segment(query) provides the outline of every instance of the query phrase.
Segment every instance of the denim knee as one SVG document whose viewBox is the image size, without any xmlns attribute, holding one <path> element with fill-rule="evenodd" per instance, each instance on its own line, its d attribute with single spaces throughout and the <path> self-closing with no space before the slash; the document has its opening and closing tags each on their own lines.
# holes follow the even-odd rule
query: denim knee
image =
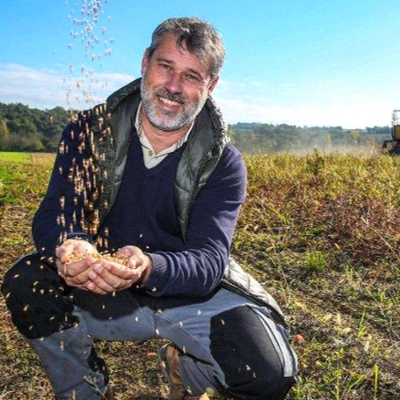
<svg viewBox="0 0 400 400">
<path fill-rule="evenodd" d="M 73 305 L 66 295 L 68 292 L 68 288 L 59 276 L 54 267 L 49 261 L 44 259 L 38 254 L 31 254 L 20 259 L 16 263 L 5 275 L 1 289 L 2 293 L 5 297 L 6 303 L 10 311 L 13 322 L 19 331 L 28 338 L 32 339 L 49 336 L 53 333 L 72 327 L 77 321 L 77 317 L 72 315 Z"/>
</svg>

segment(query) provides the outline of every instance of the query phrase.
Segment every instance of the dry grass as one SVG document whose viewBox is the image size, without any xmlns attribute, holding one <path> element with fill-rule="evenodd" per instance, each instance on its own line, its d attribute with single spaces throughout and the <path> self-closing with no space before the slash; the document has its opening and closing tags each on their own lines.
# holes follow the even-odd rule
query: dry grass
<svg viewBox="0 0 400 400">
<path fill-rule="evenodd" d="M 234 255 L 241 259 L 244 267 L 255 275 L 277 299 L 288 317 L 292 335 L 302 335 L 305 340 L 292 343 L 299 356 L 299 381 L 287 400 L 394 400 L 400 398 L 400 276 L 398 244 L 400 236 L 400 182 L 398 175 L 400 160 L 384 156 L 362 157 L 316 154 L 302 156 L 286 155 L 253 156 L 245 159 L 249 170 L 249 196 L 240 218 L 233 248 Z M 4 273 L 15 259 L 31 250 L 30 220 L 44 192 L 51 165 L 29 165 L 0 162 L 0 182 L 4 183 L 0 195 L 1 248 L 0 275 Z M 102 357 L 107 360 L 119 400 L 142 399 L 166 399 L 166 384 L 158 369 L 156 354 L 161 341 L 123 343 L 96 342 Z M 51 391 L 36 356 L 15 330 L 1 298 L 0 303 L 1 334 L 0 339 L 0 399 L 26 400 L 33 399 L 52 399 Z"/>
</svg>

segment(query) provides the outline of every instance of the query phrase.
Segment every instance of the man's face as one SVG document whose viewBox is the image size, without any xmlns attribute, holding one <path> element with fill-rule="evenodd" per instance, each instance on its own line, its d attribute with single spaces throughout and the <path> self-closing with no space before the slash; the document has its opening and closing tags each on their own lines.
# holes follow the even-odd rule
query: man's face
<svg viewBox="0 0 400 400">
<path fill-rule="evenodd" d="M 209 94 L 215 86 L 218 79 L 211 80 L 208 68 L 184 48 L 178 48 L 175 37 L 171 35 L 165 35 L 162 42 L 149 59 L 146 51 L 142 61 L 142 74 L 141 93 L 145 115 L 153 126 L 164 131 L 176 131 L 190 124 L 201 110 Z"/>
</svg>

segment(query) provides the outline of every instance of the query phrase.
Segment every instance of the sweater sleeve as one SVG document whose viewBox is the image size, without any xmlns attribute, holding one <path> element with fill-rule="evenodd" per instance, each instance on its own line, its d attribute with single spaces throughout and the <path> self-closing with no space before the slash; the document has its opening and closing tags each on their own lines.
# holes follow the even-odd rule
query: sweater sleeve
<svg viewBox="0 0 400 400">
<path fill-rule="evenodd" d="M 81 113 L 78 119 L 69 123 L 63 131 L 58 151 L 46 193 L 33 219 L 32 232 L 35 245 L 39 253 L 50 257 L 55 255 L 55 248 L 64 240 L 69 237 L 77 237 L 81 239 L 91 241 L 92 239 L 84 230 L 84 219 L 83 210 L 87 192 L 86 188 L 93 185 L 93 167 L 90 163 L 90 148 L 88 135 L 83 133 L 82 126 L 87 123 L 85 113 Z"/>
<path fill-rule="evenodd" d="M 192 207 L 187 234 L 187 241 L 182 252 L 156 252 L 149 254 L 153 262 L 153 269 L 144 287 L 152 296 L 185 296 L 192 297 L 205 296 L 215 289 L 221 280 L 229 258 L 230 248 L 235 227 L 241 206 L 245 199 L 247 179 L 245 166 L 241 154 L 231 145 L 226 148 L 218 165 L 196 199 Z"/>
</svg>

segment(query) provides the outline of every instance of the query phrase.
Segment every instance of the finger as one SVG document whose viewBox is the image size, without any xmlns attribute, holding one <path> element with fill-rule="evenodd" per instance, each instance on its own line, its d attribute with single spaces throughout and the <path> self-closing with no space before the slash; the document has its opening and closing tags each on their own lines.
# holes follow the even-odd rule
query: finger
<svg viewBox="0 0 400 400">
<path fill-rule="evenodd" d="M 81 260 L 65 264 L 65 272 L 66 276 L 71 277 L 75 277 L 79 275 L 87 273 L 91 268 L 92 260 L 93 259 L 87 258 Z"/>
<path fill-rule="evenodd" d="M 122 265 L 102 260 L 93 266 L 93 271 L 89 272 L 89 277 L 93 283 L 101 289 L 109 293 L 119 291 L 131 287 L 135 282 L 139 280 L 142 275 L 142 269 L 132 270 Z"/>
<path fill-rule="evenodd" d="M 72 253 L 73 248 L 71 246 L 67 246 L 63 245 L 56 249 L 56 255 L 59 260 L 63 263 L 67 263 L 70 256 Z"/>
<path fill-rule="evenodd" d="M 103 262 L 102 266 L 103 266 L 105 270 L 109 272 L 112 275 L 125 280 L 129 280 L 136 279 L 139 273 L 140 276 L 140 271 L 138 271 L 138 268 L 134 269 L 125 266 L 118 263 L 110 262 Z"/>
<path fill-rule="evenodd" d="M 64 264 L 58 260 L 56 262 L 57 272 L 60 277 L 62 277 L 65 281 L 67 278 L 67 271 L 66 264 Z"/>
<path fill-rule="evenodd" d="M 108 293 L 113 292 L 121 286 L 121 279 L 114 275 L 109 272 L 105 269 L 99 264 L 98 264 L 88 273 L 88 277 L 93 284 L 100 289 Z M 90 290 L 94 290 L 93 289 L 92 285 L 89 285 Z"/>
<path fill-rule="evenodd" d="M 128 267 L 131 269 L 136 269 L 138 267 L 138 263 L 136 258 L 135 257 L 131 257 L 129 258 Z"/>
<path fill-rule="evenodd" d="M 93 282 L 89 282 L 84 289 L 90 291 L 96 294 L 103 295 L 111 293 L 100 288 L 95 284 Z"/>
<path fill-rule="evenodd" d="M 120 248 L 117 252 L 117 253 L 122 252 L 122 254 L 127 255 L 131 255 L 136 253 L 138 249 L 137 247 L 130 245 Z"/>
<path fill-rule="evenodd" d="M 130 258 L 128 257 L 140 258 L 143 254 L 142 250 L 137 247 L 133 246 L 126 246 L 120 249 L 119 249 L 117 253 L 115 253 L 115 256 L 118 257 L 126 259 Z M 124 263 L 125 265 L 127 264 L 125 263 Z"/>
<path fill-rule="evenodd" d="M 91 291 L 98 294 L 103 294 L 107 293 L 112 294 L 110 293 L 115 293 L 123 288 L 123 286 L 119 284 L 114 283 L 116 287 L 110 284 L 98 277 L 92 280 L 91 280 L 86 284 L 86 288 Z"/>
<path fill-rule="evenodd" d="M 68 286 L 84 290 L 87 290 L 87 284 L 91 281 L 86 280 L 84 283 L 76 283 L 76 281 L 74 279 L 66 278 L 65 281 Z"/>
<path fill-rule="evenodd" d="M 131 246 L 125 246 L 117 251 L 114 255 L 114 256 L 118 258 L 118 257 L 125 258 L 130 256 L 132 252 L 130 249 Z"/>
<path fill-rule="evenodd" d="M 69 286 L 76 287 L 85 287 L 89 281 L 88 274 L 91 270 L 83 263 L 73 263 L 74 265 L 70 264 L 63 264 L 58 261 L 57 264 L 57 269 L 58 273 L 65 281 Z M 76 264 L 81 264 L 77 266 Z M 76 268 L 79 267 L 79 269 Z"/>
</svg>

